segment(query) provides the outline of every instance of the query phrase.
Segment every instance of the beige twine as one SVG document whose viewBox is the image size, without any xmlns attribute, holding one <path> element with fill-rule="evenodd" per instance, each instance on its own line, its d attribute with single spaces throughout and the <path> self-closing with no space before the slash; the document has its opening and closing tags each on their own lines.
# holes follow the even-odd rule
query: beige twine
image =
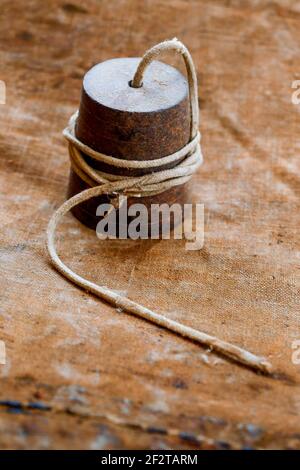
<svg viewBox="0 0 300 470">
<path fill-rule="evenodd" d="M 91 187 L 72 197 L 61 205 L 52 216 L 47 229 L 47 245 L 51 260 L 56 269 L 70 281 L 103 299 L 117 308 L 145 319 L 155 324 L 208 347 L 237 362 L 264 373 L 270 373 L 272 366 L 265 358 L 257 356 L 239 347 L 160 315 L 104 286 L 97 285 L 78 275 L 62 262 L 57 254 L 55 246 L 55 233 L 57 225 L 65 214 L 77 205 L 93 197 L 105 194 L 116 194 L 132 196 L 148 196 L 160 193 L 175 186 L 183 184 L 189 180 L 202 162 L 202 155 L 200 145 L 198 97 L 196 72 L 189 52 L 181 42 L 175 39 L 163 42 L 155 46 L 146 52 L 139 65 L 131 84 L 135 87 L 140 87 L 147 67 L 157 56 L 166 51 L 174 51 L 179 53 L 183 56 L 186 67 L 188 80 L 191 117 L 190 142 L 183 148 L 171 155 L 154 160 L 145 161 L 129 160 L 123 160 L 97 152 L 85 145 L 76 138 L 75 128 L 77 113 L 71 117 L 68 127 L 64 131 L 64 135 L 69 142 L 69 150 L 72 167 L 77 174 Z M 113 166 L 127 168 L 149 168 L 150 173 L 145 176 L 133 177 L 116 176 L 112 174 L 101 172 L 90 167 L 83 157 L 82 152 L 97 160 Z M 152 168 L 173 162 L 177 164 L 174 168 L 151 173 Z"/>
</svg>

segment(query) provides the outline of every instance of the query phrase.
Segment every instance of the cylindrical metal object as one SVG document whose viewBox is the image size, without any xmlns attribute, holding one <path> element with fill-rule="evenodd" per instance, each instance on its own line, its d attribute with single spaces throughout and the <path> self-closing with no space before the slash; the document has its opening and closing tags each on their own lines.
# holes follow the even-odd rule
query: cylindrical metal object
<svg viewBox="0 0 300 470">
<path fill-rule="evenodd" d="M 81 100 L 75 132 L 78 139 L 96 151 L 118 158 L 128 160 L 146 160 L 157 159 L 173 153 L 186 145 L 190 138 L 190 115 L 187 80 L 176 68 L 159 61 L 153 61 L 146 70 L 142 88 L 131 88 L 130 83 L 140 60 L 139 58 L 122 58 L 109 60 L 98 64 L 88 71 L 83 80 Z M 159 195 L 128 199 L 128 207 L 133 203 L 143 203 L 148 209 L 153 204 L 187 202 L 186 185 L 182 185 L 167 190 Z M 100 218 L 96 216 L 96 210 L 99 204 L 110 202 L 110 195 L 93 198 L 75 207 L 72 212 L 80 221 L 94 229 Z M 176 163 L 150 169 L 130 169 L 113 167 L 85 156 L 91 166 L 102 171 L 125 176 L 139 176 L 147 173 L 173 167 Z M 68 193 L 68 198 L 87 188 L 87 184 L 71 169 Z"/>
</svg>

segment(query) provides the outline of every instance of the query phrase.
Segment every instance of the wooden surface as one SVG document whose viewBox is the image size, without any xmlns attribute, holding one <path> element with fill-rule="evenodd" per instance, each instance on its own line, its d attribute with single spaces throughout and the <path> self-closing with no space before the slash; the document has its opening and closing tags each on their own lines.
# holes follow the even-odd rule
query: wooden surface
<svg viewBox="0 0 300 470">
<path fill-rule="evenodd" d="M 292 363 L 292 342 L 299 338 L 299 107 L 291 103 L 291 83 L 299 76 L 300 3 L 291 1 L 200 0 L 80 2 L 61 0 L 1 1 L 1 77 L 7 85 L 7 105 L 0 105 L 1 269 L 1 299 L 0 338 L 6 342 L 7 364 L 0 367 L 0 448 L 107 448 L 300 448 L 300 366 Z M 82 76 L 93 64 L 111 57 L 137 56 L 158 41 L 176 36 L 190 48 L 199 74 L 204 162 L 192 184 L 193 200 L 205 203 L 205 247 L 200 252 L 184 251 L 184 241 L 98 241 L 93 232 L 80 225 L 70 214 L 60 229 L 60 251 L 65 250 L 64 260 L 90 279 L 128 293 L 129 297 L 173 318 L 233 342 L 269 358 L 281 374 L 276 379 L 259 376 L 193 344 L 118 311 L 74 287 L 50 267 L 45 249 L 45 229 L 52 212 L 65 198 L 69 168 L 67 147 L 60 133 L 78 105 Z"/>
</svg>

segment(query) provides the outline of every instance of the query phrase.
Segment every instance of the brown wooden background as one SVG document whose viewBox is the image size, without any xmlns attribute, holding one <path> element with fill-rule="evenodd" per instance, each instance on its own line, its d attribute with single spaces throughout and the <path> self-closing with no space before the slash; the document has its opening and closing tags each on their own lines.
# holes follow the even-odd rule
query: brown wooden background
<svg viewBox="0 0 300 470">
<path fill-rule="evenodd" d="M 1 269 L 0 338 L 7 343 L 7 364 L 0 367 L 0 448 L 9 448 L 241 448 L 245 447 L 300 448 L 300 365 L 292 364 L 292 342 L 299 338 L 299 179 L 299 107 L 291 103 L 291 81 L 300 78 L 299 52 L 300 30 L 300 3 L 295 1 L 217 0 L 126 1 L 2 0 L 0 15 L 0 79 L 7 83 L 7 105 L 0 105 Z M 54 208 L 64 201 L 69 168 L 67 148 L 60 132 L 77 107 L 83 75 L 93 64 L 111 57 L 140 56 L 148 46 L 177 35 L 191 50 L 198 72 L 205 162 L 192 183 L 193 201 L 204 202 L 206 219 L 205 248 L 198 252 L 186 252 L 183 241 L 101 241 L 69 215 L 60 229 L 60 248 L 65 250 L 64 259 L 89 278 L 128 293 L 129 297 L 180 321 L 233 342 L 268 357 L 283 374 L 277 379 L 265 378 L 225 360 L 197 346 L 142 321 L 119 312 L 68 283 L 50 267 L 45 248 L 45 228 Z"/>
</svg>

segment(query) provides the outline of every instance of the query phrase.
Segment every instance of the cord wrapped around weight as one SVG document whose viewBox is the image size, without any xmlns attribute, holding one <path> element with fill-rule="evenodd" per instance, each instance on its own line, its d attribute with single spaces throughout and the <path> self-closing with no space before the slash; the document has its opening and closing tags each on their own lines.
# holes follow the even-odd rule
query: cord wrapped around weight
<svg viewBox="0 0 300 470">
<path fill-rule="evenodd" d="M 186 79 L 178 70 L 171 66 L 156 60 L 150 64 L 143 78 L 143 85 L 137 89 L 130 85 L 140 61 L 140 58 L 121 58 L 106 61 L 98 64 L 88 71 L 83 80 L 81 101 L 75 129 L 75 134 L 79 141 L 96 151 L 126 161 L 136 160 L 140 162 L 157 159 L 172 154 L 186 145 L 190 139 L 190 113 L 188 84 Z M 82 153 L 88 164 L 94 169 L 122 176 L 139 176 L 175 167 L 178 162 L 171 162 L 160 167 L 138 168 L 119 168 L 96 160 Z M 172 187 L 161 194 L 140 198 L 138 202 L 142 203 L 149 209 L 152 204 L 167 203 L 171 205 L 175 202 L 182 204 L 188 202 L 188 187 L 184 184 L 178 187 Z M 71 211 L 83 223 L 94 229 L 99 219 L 96 215 L 96 210 L 99 204 L 110 202 L 112 195 L 104 195 L 80 204 Z M 70 175 L 68 198 L 91 186 L 72 168 Z M 137 200 L 129 198 L 128 207 Z"/>
</svg>

